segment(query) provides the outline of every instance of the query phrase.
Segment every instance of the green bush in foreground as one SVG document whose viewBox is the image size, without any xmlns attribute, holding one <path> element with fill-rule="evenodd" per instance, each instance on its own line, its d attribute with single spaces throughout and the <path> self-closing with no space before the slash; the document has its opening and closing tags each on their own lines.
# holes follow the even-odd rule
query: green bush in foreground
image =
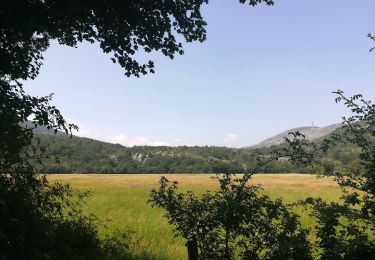
<svg viewBox="0 0 375 260">
<path fill-rule="evenodd" d="M 170 183 L 165 177 L 161 178 L 159 190 L 152 190 L 150 201 L 152 205 L 166 209 L 166 216 L 178 234 L 186 239 L 190 259 L 307 259 L 311 258 L 326 259 L 375 259 L 375 105 L 363 99 L 361 95 L 356 95 L 350 98 L 345 97 L 342 91 L 337 91 L 337 102 L 343 101 L 353 114 L 350 118 L 343 118 L 343 127 L 341 132 L 318 144 L 307 142 L 299 132 L 291 133 L 292 139 L 286 138 L 287 146 L 275 150 L 268 154 L 256 153 L 257 166 L 250 170 L 222 167 L 217 171 L 224 174 L 216 177 L 220 184 L 219 191 L 206 193 L 198 198 L 193 192 L 177 193 L 177 182 Z M 311 165 L 317 157 L 339 144 L 357 145 L 361 150 L 359 160 L 361 171 L 353 171 L 350 167 L 345 173 L 332 167 L 325 167 L 324 176 L 333 176 L 343 192 L 340 202 L 327 202 L 320 198 L 308 198 L 295 204 L 304 206 L 310 210 L 311 216 L 317 220 L 315 227 L 310 231 L 316 236 L 316 242 L 307 241 L 308 231 L 301 229 L 298 216 L 292 213 L 290 208 L 283 204 L 281 199 L 271 200 L 267 197 L 258 193 L 259 188 L 248 183 L 254 173 L 268 164 L 282 157 L 288 157 L 290 161 L 303 165 Z M 245 173 L 237 178 L 235 173 Z"/>
<path fill-rule="evenodd" d="M 191 192 L 183 193 L 176 193 L 178 183 L 170 183 L 165 177 L 160 180 L 160 189 L 152 191 L 151 200 L 152 205 L 167 209 L 166 216 L 177 232 L 187 240 L 189 259 L 232 259 L 236 258 L 247 259 L 311 259 L 311 249 L 307 237 L 308 232 L 301 228 L 297 214 L 292 213 L 280 200 L 273 201 L 267 196 L 259 194 L 259 186 L 243 186 L 240 179 L 236 179 L 233 174 L 226 174 L 217 178 L 220 183 L 220 190 L 216 192 L 208 192 L 199 198 Z"/>
<path fill-rule="evenodd" d="M 362 95 L 355 95 L 349 98 L 345 97 L 343 92 L 340 90 L 333 93 L 337 94 L 336 102 L 343 102 L 347 108 L 351 110 L 352 115 L 347 118 L 343 116 L 343 126 L 341 132 L 324 141 L 324 143 L 330 147 L 338 145 L 356 145 L 360 150 L 359 159 L 359 163 L 362 170 L 358 172 L 350 168 L 346 169 L 331 167 L 325 168 L 323 176 L 333 177 L 342 189 L 343 194 L 340 202 L 334 202 L 328 203 L 319 198 L 309 198 L 301 203 L 312 210 L 312 216 L 316 218 L 318 222 L 315 228 L 317 239 L 317 253 L 320 259 L 375 259 L 375 141 L 375 106 L 371 101 L 367 101 L 363 99 Z"/>
<path fill-rule="evenodd" d="M 299 217 L 279 199 L 273 201 L 268 197 L 259 193 L 260 187 L 248 184 L 252 176 L 261 168 L 276 160 L 287 155 L 296 163 L 311 163 L 312 153 L 317 151 L 316 147 L 306 150 L 302 149 L 308 144 L 301 138 L 299 133 L 294 133 L 291 140 L 287 139 L 290 147 L 280 148 L 267 155 L 260 153 L 255 154 L 257 162 L 257 166 L 249 170 L 238 168 L 233 168 L 229 165 L 218 165 L 215 170 L 219 173 L 216 177 L 220 185 L 218 191 L 204 193 L 202 197 L 197 197 L 193 192 L 177 193 L 177 182 L 171 183 L 163 176 L 160 181 L 160 188 L 151 192 L 151 205 L 165 209 L 169 223 L 173 225 L 176 232 L 187 240 L 189 259 L 312 259 L 311 246 L 307 239 L 308 231 L 301 228 Z M 246 172 L 242 175 L 235 175 Z"/>
</svg>

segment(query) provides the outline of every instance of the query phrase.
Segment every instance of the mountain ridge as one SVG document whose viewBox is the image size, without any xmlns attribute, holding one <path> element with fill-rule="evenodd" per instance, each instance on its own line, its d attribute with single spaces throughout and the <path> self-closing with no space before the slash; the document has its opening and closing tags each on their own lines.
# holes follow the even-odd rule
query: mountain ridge
<svg viewBox="0 0 375 260">
<path fill-rule="evenodd" d="M 49 131 L 43 131 L 35 133 L 38 143 L 46 148 L 46 157 L 40 170 L 43 173 L 158 173 L 215 173 L 217 166 L 232 167 L 238 169 L 243 168 L 250 169 L 256 165 L 256 158 L 254 158 L 252 149 L 206 146 L 140 146 L 126 147 L 119 144 L 109 143 L 85 137 L 71 136 L 62 133 L 53 134 Z M 325 156 L 327 160 L 317 162 L 316 167 L 307 167 L 296 165 L 284 160 L 277 161 L 261 169 L 257 173 L 288 173 L 292 172 L 307 173 L 316 173 L 326 163 L 349 164 L 355 166 L 359 151 L 352 147 L 337 147 Z M 310 129 L 314 134 L 319 128 L 304 127 L 294 128 L 282 133 L 286 133 L 292 130 L 299 130 L 306 133 Z M 337 126 L 327 127 L 325 134 L 331 133 Z M 264 153 L 269 153 L 274 147 L 269 148 L 259 148 Z"/>
<path fill-rule="evenodd" d="M 323 127 L 311 126 L 306 126 L 294 128 L 284 131 L 271 137 L 265 139 L 256 145 L 245 147 L 244 148 L 252 149 L 259 148 L 266 148 L 275 145 L 279 145 L 285 142 L 285 137 L 287 137 L 288 136 L 290 132 L 299 132 L 304 135 L 307 140 L 311 141 L 319 139 L 324 137 L 330 134 L 334 131 L 342 126 L 341 122 L 335 124 L 331 124 Z"/>
</svg>

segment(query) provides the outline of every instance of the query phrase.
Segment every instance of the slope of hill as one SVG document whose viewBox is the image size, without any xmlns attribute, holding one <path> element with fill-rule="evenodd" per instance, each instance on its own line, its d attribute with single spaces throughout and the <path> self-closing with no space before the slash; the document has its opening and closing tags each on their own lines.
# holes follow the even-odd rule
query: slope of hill
<svg viewBox="0 0 375 260">
<path fill-rule="evenodd" d="M 175 147 L 162 146 L 158 147 L 143 146 L 125 147 L 119 144 L 115 144 L 107 143 L 87 138 L 78 137 L 74 136 L 70 139 L 67 135 L 60 133 L 56 135 L 41 131 L 43 133 L 36 133 L 35 137 L 39 139 L 42 145 L 46 147 L 49 158 L 45 159 L 44 164 L 40 171 L 44 173 L 210 173 L 214 172 L 217 167 L 224 164 L 228 166 L 239 168 L 240 167 L 252 168 L 257 163 L 252 155 L 254 149 L 240 149 L 224 147 L 205 146 L 201 147 L 189 147 L 185 146 Z M 348 147 L 341 146 L 331 150 L 313 167 L 308 167 L 296 166 L 285 160 L 276 161 L 259 171 L 265 173 L 286 173 L 291 172 L 310 173 L 314 173 L 325 167 L 348 165 L 358 168 L 358 148 L 350 146 Z M 264 147 L 259 149 L 266 154 L 271 148 Z"/>
<path fill-rule="evenodd" d="M 107 143 L 87 138 L 75 137 L 70 138 L 66 135 L 60 134 L 55 135 L 51 134 L 41 133 L 34 136 L 40 140 L 41 144 L 47 148 L 47 153 L 50 157 L 45 159 L 41 172 L 48 173 L 213 173 L 217 167 L 224 165 L 236 168 L 244 167 L 249 168 L 254 167 L 256 163 L 255 158 L 252 156 L 253 150 L 222 147 L 206 146 L 200 147 L 196 146 L 192 147 L 183 146 L 177 147 L 159 146 L 161 147 L 147 146 L 124 147 L 118 144 Z M 272 173 L 291 172 L 311 172 L 311 169 L 302 169 L 286 161 L 281 162 L 277 162 L 266 167 L 260 172 Z"/>
<path fill-rule="evenodd" d="M 323 127 L 315 127 L 311 126 L 295 128 L 287 130 L 272 137 L 266 139 L 256 145 L 247 148 L 258 148 L 269 147 L 275 145 L 279 145 L 285 142 L 284 138 L 287 137 L 290 132 L 297 132 L 297 131 L 304 135 L 307 140 L 312 141 L 327 136 L 333 132 L 335 130 L 340 127 L 342 126 L 339 122 L 338 124 L 334 124 Z"/>
<path fill-rule="evenodd" d="M 53 134 L 54 132 L 53 130 L 49 129 L 48 130 L 46 126 L 38 125 L 36 128 L 35 126 L 31 121 L 27 121 L 21 124 L 21 126 L 25 128 L 32 129 L 33 133 L 36 134 Z"/>
</svg>

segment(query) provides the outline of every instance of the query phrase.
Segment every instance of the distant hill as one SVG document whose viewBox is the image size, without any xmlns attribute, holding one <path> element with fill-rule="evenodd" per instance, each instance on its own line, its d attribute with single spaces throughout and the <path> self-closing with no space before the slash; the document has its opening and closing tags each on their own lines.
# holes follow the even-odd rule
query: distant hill
<svg viewBox="0 0 375 260">
<path fill-rule="evenodd" d="M 33 133 L 36 134 L 54 134 L 54 130 L 53 129 L 49 129 L 45 126 L 41 125 L 38 125 L 36 128 L 35 126 L 31 121 L 27 121 L 21 124 L 24 128 L 33 129 Z"/>
<path fill-rule="evenodd" d="M 230 165 L 237 168 L 244 166 L 254 165 L 255 161 L 251 156 L 251 152 L 234 148 L 205 146 L 203 147 L 189 147 L 185 146 L 175 147 L 161 146 L 157 147 L 153 146 L 143 146 L 125 147 L 119 144 L 108 143 L 92 139 L 74 136 L 71 138 L 63 134 L 36 133 L 35 137 L 39 139 L 40 143 L 47 148 L 47 152 L 50 158 L 46 158 L 41 171 L 45 173 L 209 173 L 213 172 L 215 167 L 220 164 Z M 55 155 L 59 160 L 54 160 Z"/>
<path fill-rule="evenodd" d="M 214 173 L 219 167 L 248 168 L 253 168 L 257 162 L 253 156 L 253 150 L 248 149 L 208 146 L 194 146 L 190 147 L 186 146 L 173 147 L 165 146 L 143 146 L 125 147 L 119 144 L 112 144 L 92 139 L 74 136 L 70 139 L 67 135 L 61 134 L 36 133 L 34 137 L 38 138 L 40 143 L 47 148 L 47 157 L 44 161 L 40 171 L 44 173 L 157 173 Z M 263 168 L 258 172 L 269 173 L 284 173 L 288 172 L 311 173 L 316 171 L 310 167 L 303 167 L 303 168 L 286 161 L 278 161 Z M 59 158 L 57 162 L 55 158 Z"/>
<path fill-rule="evenodd" d="M 312 141 L 327 136 L 340 127 L 341 127 L 341 123 L 337 123 L 339 124 L 334 124 L 323 127 L 308 126 L 295 128 L 287 130 L 276 135 L 272 137 L 266 139 L 256 145 L 246 148 L 264 148 L 269 147 L 275 145 L 279 145 L 285 142 L 285 137 L 287 137 L 290 132 L 297 132 L 297 131 L 304 135 L 307 140 Z"/>
<path fill-rule="evenodd" d="M 253 149 L 246 149 L 210 146 L 195 146 L 191 147 L 185 146 L 176 147 L 160 146 L 142 146 L 126 147 L 119 144 L 108 143 L 88 138 L 74 136 L 71 138 L 61 132 L 55 135 L 49 130 L 42 127 L 35 131 L 35 137 L 39 139 L 40 143 L 47 148 L 47 157 L 39 171 L 46 173 L 161 173 L 213 173 L 221 164 L 235 168 L 245 167 L 249 169 L 255 166 L 256 161 L 253 155 Z M 269 173 L 288 173 L 292 172 L 307 173 L 315 173 L 327 165 L 353 165 L 353 169 L 357 169 L 358 148 L 350 146 L 340 146 L 324 154 L 324 159 L 316 164 L 317 167 L 305 167 L 292 164 L 284 160 L 277 161 L 263 168 L 258 172 Z M 318 139 L 331 133 L 341 125 L 337 124 L 325 127 L 307 127 L 290 129 L 274 137 L 274 141 L 263 142 L 265 146 L 259 149 L 266 154 L 274 148 L 266 146 L 282 143 L 282 137 L 291 131 L 300 131 L 309 139 Z"/>
</svg>

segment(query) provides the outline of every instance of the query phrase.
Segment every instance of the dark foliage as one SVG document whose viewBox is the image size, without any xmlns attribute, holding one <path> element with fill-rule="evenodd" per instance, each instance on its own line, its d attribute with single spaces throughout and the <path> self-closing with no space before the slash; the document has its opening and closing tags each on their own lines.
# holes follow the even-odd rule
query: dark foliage
<svg viewBox="0 0 375 260">
<path fill-rule="evenodd" d="M 74 195 L 73 190 L 67 185 L 49 184 L 46 179 L 35 173 L 35 166 L 41 163 L 45 149 L 38 140 L 32 145 L 33 127 L 42 126 L 56 133 L 60 130 L 69 134 L 75 125 L 67 125 L 59 110 L 49 104 L 51 96 L 39 98 L 26 95 L 19 80 L 34 79 L 39 73 L 43 58 L 43 54 L 49 46 L 51 40 L 55 40 L 60 44 L 75 47 L 81 42 L 98 42 L 104 53 L 111 53 L 112 61 L 120 64 L 124 69 L 127 76 L 139 76 L 153 71 L 154 65 L 151 60 L 143 64 L 135 59 L 134 55 L 139 51 L 149 52 L 158 51 L 172 59 L 176 53 L 183 54 L 182 44 L 176 39 L 181 38 L 188 42 L 205 40 L 206 36 L 205 28 L 206 24 L 201 15 L 200 8 L 208 0 L 178 1 L 114 1 L 96 0 L 92 1 L 16 0 L 4 0 L 0 6 L 0 179 L 0 259 L 77 259 L 108 258 L 114 252 L 118 253 L 125 252 L 126 246 L 112 238 L 103 242 L 98 239 L 96 223 L 92 218 L 82 215 L 80 205 L 83 194 Z M 250 0 L 251 6 L 263 2 L 273 4 L 270 0 Z M 24 123 L 29 117 L 33 118 L 31 128 L 26 128 Z"/>
<path fill-rule="evenodd" d="M 0 227 L 0 259 L 100 259 L 130 254 L 130 239 L 123 240 L 116 238 L 99 239 L 98 228 L 103 225 L 100 221 L 93 216 L 82 214 L 81 205 L 86 194 L 74 191 L 68 185 L 58 184 L 49 184 L 45 178 L 30 175 L 30 171 L 24 172 L 18 170 L 16 176 L 9 177 L 4 175 L 0 175 L 0 193 L 1 197 L 0 216 L 2 220 Z M 121 246 L 115 247 L 111 240 L 116 240 Z"/>
<path fill-rule="evenodd" d="M 309 198 L 300 204 L 311 207 L 313 217 L 317 218 L 316 235 L 318 239 L 316 247 L 320 259 L 375 259 L 375 219 L 374 215 L 375 209 L 375 111 L 375 105 L 368 101 L 363 99 L 362 95 L 355 95 L 349 98 L 345 96 L 341 90 L 334 92 L 337 96 L 336 103 L 342 102 L 351 111 L 352 115 L 348 117 L 343 117 L 343 126 L 340 132 L 336 133 L 330 138 L 323 141 L 328 149 L 333 148 L 339 145 L 348 146 L 355 146 L 359 148 L 359 153 L 358 164 L 360 167 L 360 173 L 349 167 L 335 167 L 335 165 L 324 168 L 323 176 L 333 177 L 342 189 L 343 193 L 341 202 L 334 202 L 328 203 L 319 198 Z"/>
<path fill-rule="evenodd" d="M 318 148 L 309 149 L 309 152 L 302 153 L 302 148 L 307 148 L 304 140 L 299 138 L 300 134 L 294 132 L 291 139 L 287 139 L 291 147 L 274 150 L 267 156 L 259 152 L 255 153 L 256 166 L 249 170 L 228 165 L 217 165 L 214 170 L 218 172 L 216 178 L 219 183 L 219 190 L 214 192 L 207 192 L 199 197 L 192 192 L 177 193 L 177 182 L 170 183 L 164 176 L 160 181 L 160 188 L 151 192 L 150 205 L 165 209 L 169 223 L 173 225 L 177 234 L 185 238 L 191 259 L 311 259 L 311 249 L 307 237 L 308 232 L 300 227 L 299 217 L 283 204 L 281 198 L 273 201 L 267 196 L 259 194 L 260 186 L 249 185 L 252 175 L 271 162 L 288 155 L 294 163 L 308 163 L 312 155 Z"/>
<path fill-rule="evenodd" d="M 199 259 L 232 259 L 236 258 L 247 259 L 310 259 L 310 248 L 307 239 L 307 231 L 300 227 L 298 217 L 282 204 L 281 200 L 273 201 L 266 196 L 259 194 L 259 186 L 242 186 L 240 179 L 236 179 L 235 175 L 230 174 L 216 177 L 220 183 L 220 192 L 206 192 L 202 197 L 198 197 L 191 192 L 184 193 L 177 193 L 177 182 L 171 184 L 164 176 L 160 181 L 160 187 L 158 191 L 154 190 L 151 195 L 151 202 L 153 206 L 165 208 L 167 212 L 166 216 L 171 224 L 175 227 L 176 232 L 187 240 L 187 245 L 195 243 L 199 253 Z"/>
<path fill-rule="evenodd" d="M 114 255 L 127 257 L 127 244 L 112 238 L 99 241 L 95 218 L 81 214 L 81 205 L 84 194 L 76 193 L 67 185 L 48 183 L 45 178 L 36 174 L 34 166 L 41 162 L 45 149 L 38 144 L 32 146 L 32 130 L 21 125 L 32 115 L 34 127 L 43 126 L 56 132 L 61 130 L 67 133 L 76 126 L 66 124 L 59 110 L 49 104 L 51 96 L 39 98 L 29 96 L 23 90 L 19 80 L 33 79 L 38 75 L 43 59 L 43 54 L 49 46 L 51 40 L 56 40 L 60 44 L 75 47 L 81 42 L 99 43 L 102 52 L 112 54 L 112 61 L 120 64 L 127 76 L 138 76 L 154 72 L 153 61 L 141 62 L 134 57 L 138 51 L 150 52 L 159 51 L 170 58 L 183 53 L 181 38 L 188 42 L 206 40 L 205 24 L 199 8 L 208 0 L 178 1 L 109 1 L 102 0 L 69 2 L 49 0 L 4 0 L 0 6 L 0 199 L 0 259 L 84 259 L 108 258 Z M 167 180 L 162 180 L 160 193 L 154 192 L 154 205 L 169 207 L 169 202 L 163 200 L 176 198 L 177 206 L 187 205 L 187 211 L 175 212 L 171 209 L 170 219 L 177 218 L 174 225 L 186 224 L 184 218 L 202 223 L 202 227 L 191 226 L 196 237 L 202 256 L 214 258 L 231 258 L 237 253 L 236 248 L 240 248 L 239 254 L 244 260 L 257 257 L 274 258 L 308 258 L 310 250 L 306 240 L 306 232 L 299 227 L 298 220 L 279 200 L 274 202 L 264 196 L 260 196 L 256 187 L 246 185 L 253 172 L 237 180 L 230 172 L 219 178 L 221 191 L 213 194 L 208 194 L 199 199 L 189 193 L 185 195 L 175 194 L 173 188 L 167 188 Z M 365 220 L 373 226 L 374 201 L 372 173 L 374 168 L 372 152 L 368 153 L 369 144 L 364 138 L 348 139 L 362 148 L 360 160 L 364 161 L 365 179 L 338 176 L 339 183 L 344 187 L 351 187 L 366 192 L 362 197 L 352 193 L 345 197 L 345 204 L 361 206 L 359 211 L 352 207 L 349 213 L 357 219 Z M 319 216 L 328 216 L 328 220 L 321 217 L 321 245 L 324 250 L 322 257 L 332 257 L 345 247 L 333 248 L 332 229 L 338 225 L 336 220 L 318 208 Z M 369 240 L 361 233 L 347 227 L 348 236 L 356 238 L 349 247 L 364 251 L 367 256 L 373 252 L 373 244 L 364 244 Z M 305 153 L 303 139 L 289 150 L 291 159 L 301 163 L 310 163 L 315 147 Z M 288 152 L 286 147 L 282 152 L 257 157 L 255 171 Z M 254 6 L 260 3 L 273 4 L 272 0 L 239 0 Z M 200 231 L 206 225 L 213 228 L 207 234 Z M 197 204 L 208 208 L 193 213 Z M 216 252 L 207 251 L 212 244 L 218 247 Z M 359 114 L 368 112 L 369 104 L 366 109 L 353 111 Z M 165 197 L 166 191 L 171 192 L 171 198 Z M 345 250 L 340 256 L 351 256 Z M 262 249 L 253 245 L 269 245 Z M 372 118 L 364 118 L 360 121 L 365 121 Z M 251 209 L 254 215 L 247 214 Z M 366 132 L 373 137 L 373 132 Z M 204 234 L 203 239 L 197 235 Z"/>
<path fill-rule="evenodd" d="M 375 36 L 371 34 L 368 34 L 368 37 L 375 42 Z M 375 47 L 372 47 L 370 50 L 371 53 L 374 49 L 375 51 Z"/>
<path fill-rule="evenodd" d="M 120 64 L 124 69 L 127 76 L 133 75 L 138 76 L 154 72 L 154 63 L 150 61 L 143 63 L 136 60 L 135 55 L 138 51 L 150 52 L 158 51 L 173 59 L 176 54 L 183 54 L 182 44 L 178 38 L 183 38 L 186 42 L 199 41 L 204 41 L 206 37 L 205 22 L 201 14 L 202 5 L 208 3 L 208 0 L 176 1 L 143 1 L 133 0 L 129 1 L 81 0 L 70 1 L 40 0 L 3 0 L 0 7 L 0 75 L 9 76 L 12 80 L 34 78 L 38 75 L 43 57 L 43 53 L 49 46 L 50 40 L 56 40 L 61 44 L 74 47 L 79 43 L 85 41 L 91 43 L 98 42 L 104 53 L 111 53 L 112 61 Z M 241 0 L 240 3 L 248 3 L 253 6 L 263 2 L 269 5 L 274 3 L 270 0 Z"/>
<path fill-rule="evenodd" d="M 119 240 L 123 247 L 115 247 L 110 241 L 117 240 L 113 238 L 100 240 L 98 234 L 98 227 L 102 224 L 93 216 L 83 214 L 81 208 L 84 199 L 88 193 L 79 193 L 66 184 L 49 184 L 45 177 L 35 173 L 34 165 L 41 162 L 44 148 L 37 145 L 30 146 L 32 142 L 32 129 L 42 124 L 53 131 L 62 130 L 68 133 L 76 126 L 67 124 L 57 109 L 49 104 L 51 97 L 34 98 L 25 94 L 19 85 L 13 85 L 3 81 L 1 87 L 1 100 L 0 121 L 2 122 L 0 130 L 0 223 L 0 259 L 89 259 L 106 258 L 112 255 L 124 255 L 129 253 L 129 241 Z M 24 128 L 20 123 L 33 116 L 33 128 Z"/>
</svg>

